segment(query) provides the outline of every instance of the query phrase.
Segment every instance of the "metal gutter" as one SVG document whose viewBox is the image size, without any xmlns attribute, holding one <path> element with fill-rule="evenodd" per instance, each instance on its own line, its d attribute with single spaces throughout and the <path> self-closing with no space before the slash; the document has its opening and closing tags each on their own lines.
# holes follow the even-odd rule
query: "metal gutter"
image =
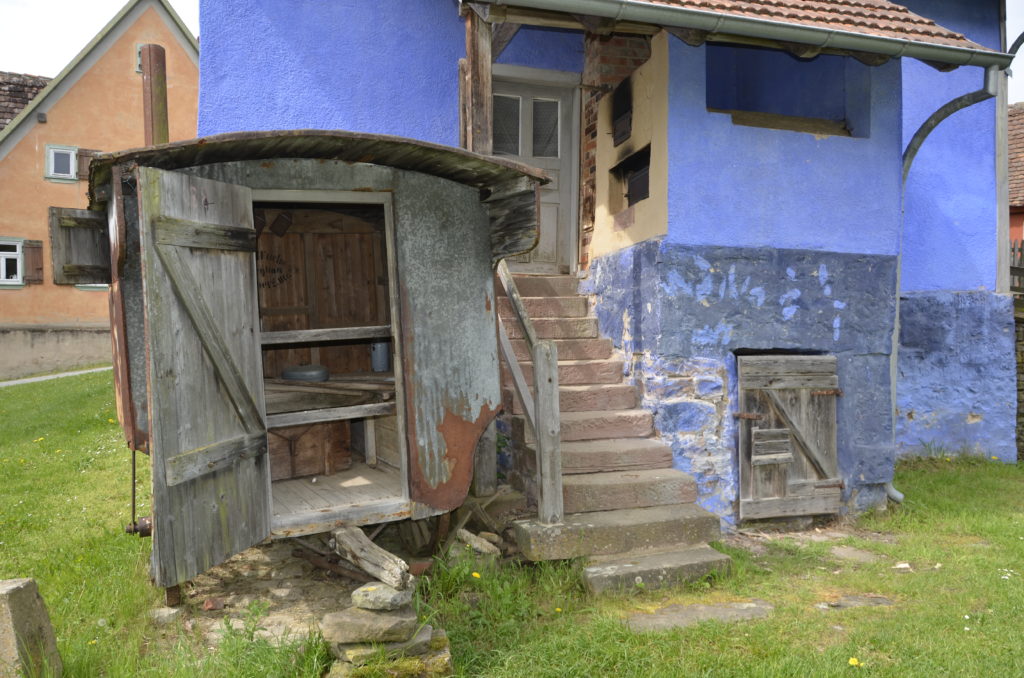
<svg viewBox="0 0 1024 678">
<path fill-rule="evenodd" d="M 723 34 L 805 44 L 826 48 L 875 53 L 895 58 L 910 57 L 925 61 L 961 66 L 966 65 L 1006 69 L 1014 55 L 995 51 L 942 45 L 812 26 L 804 26 L 772 20 L 731 15 L 721 13 L 633 0 L 477 0 L 482 4 L 517 7 L 571 14 L 581 14 L 632 22 L 693 29 Z"/>
</svg>

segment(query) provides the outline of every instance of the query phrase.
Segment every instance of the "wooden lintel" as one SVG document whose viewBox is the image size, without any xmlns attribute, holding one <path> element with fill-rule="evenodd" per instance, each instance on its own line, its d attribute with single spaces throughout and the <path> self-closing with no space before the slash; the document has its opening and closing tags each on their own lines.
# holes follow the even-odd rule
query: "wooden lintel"
<svg viewBox="0 0 1024 678">
<path fill-rule="evenodd" d="M 532 26 L 578 30 L 590 30 L 576 16 L 565 13 L 543 10 L 537 10 L 506 6 L 490 5 L 485 21 L 492 24 L 511 23 Z M 611 32 L 625 34 L 654 35 L 660 31 L 661 27 L 651 24 L 622 21 L 614 23 Z"/>
<path fill-rule="evenodd" d="M 822 53 L 822 47 L 803 43 L 785 42 L 780 40 L 779 46 L 794 56 L 803 59 L 812 59 L 818 56 Z"/>
<path fill-rule="evenodd" d="M 491 56 L 492 62 L 497 60 L 505 49 L 511 42 L 521 27 L 521 24 L 515 23 L 502 23 L 493 25 L 491 43 Z"/>
<path fill-rule="evenodd" d="M 686 44 L 694 47 L 698 47 L 702 45 L 708 40 L 709 31 L 702 30 L 679 27 L 672 27 L 666 28 L 667 32 L 683 41 Z"/>
<path fill-rule="evenodd" d="M 588 32 L 599 35 L 610 35 L 614 30 L 616 23 L 614 19 L 607 17 L 599 17 L 590 15 L 574 14 L 570 15 L 583 26 Z"/>
<path fill-rule="evenodd" d="M 880 66 L 888 62 L 892 58 L 888 55 L 857 51 L 850 51 L 849 55 L 858 61 L 868 66 Z"/>
</svg>

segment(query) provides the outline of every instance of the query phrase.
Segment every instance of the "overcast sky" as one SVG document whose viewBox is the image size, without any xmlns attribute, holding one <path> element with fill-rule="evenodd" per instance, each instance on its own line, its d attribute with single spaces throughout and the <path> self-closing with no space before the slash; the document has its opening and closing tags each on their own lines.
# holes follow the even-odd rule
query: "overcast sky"
<svg viewBox="0 0 1024 678">
<path fill-rule="evenodd" d="M 20 72 L 53 77 L 93 38 L 124 4 L 126 0 L 0 0 L 0 71 Z M 1010 42 L 1024 30 L 1024 3 L 1020 0 L 1007 0 L 1008 23 L 1007 34 Z M 198 0 L 171 0 L 171 4 L 194 34 L 198 35 Z M 1024 101 L 1024 56 L 1015 65 L 1019 75 L 1010 78 L 1010 102 Z"/>
</svg>

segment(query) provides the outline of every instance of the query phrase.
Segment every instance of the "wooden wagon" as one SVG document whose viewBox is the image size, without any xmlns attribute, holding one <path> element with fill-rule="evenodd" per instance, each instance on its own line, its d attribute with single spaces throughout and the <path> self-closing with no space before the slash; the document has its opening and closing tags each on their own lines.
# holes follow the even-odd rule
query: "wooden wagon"
<svg viewBox="0 0 1024 678">
<path fill-rule="evenodd" d="M 265 539 L 323 532 L 334 528 L 432 516 L 459 506 L 469 491 L 475 445 L 500 405 L 493 268 L 504 257 L 530 250 L 537 238 L 537 189 L 544 175 L 523 166 L 451 148 L 402 139 L 342 132 L 295 131 L 230 134 L 98 156 L 90 166 L 90 211 L 51 208 L 54 279 L 64 284 L 109 282 L 118 414 L 130 447 L 151 455 L 153 484 L 153 574 L 156 584 L 170 588 Z M 284 378 L 313 364 L 327 367 L 325 382 Z"/>
</svg>

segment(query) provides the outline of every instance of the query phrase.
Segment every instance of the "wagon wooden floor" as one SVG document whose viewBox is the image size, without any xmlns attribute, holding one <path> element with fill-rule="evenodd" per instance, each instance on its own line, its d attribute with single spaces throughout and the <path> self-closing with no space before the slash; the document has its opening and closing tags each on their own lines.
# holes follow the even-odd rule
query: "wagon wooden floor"
<svg viewBox="0 0 1024 678">
<path fill-rule="evenodd" d="M 363 505 L 388 500 L 402 499 L 403 493 L 399 471 L 381 464 L 376 468 L 372 468 L 361 462 L 355 462 L 351 469 L 328 476 L 323 475 L 276 481 L 272 483 L 273 510 L 276 523 L 281 516 L 356 505 Z"/>
</svg>

